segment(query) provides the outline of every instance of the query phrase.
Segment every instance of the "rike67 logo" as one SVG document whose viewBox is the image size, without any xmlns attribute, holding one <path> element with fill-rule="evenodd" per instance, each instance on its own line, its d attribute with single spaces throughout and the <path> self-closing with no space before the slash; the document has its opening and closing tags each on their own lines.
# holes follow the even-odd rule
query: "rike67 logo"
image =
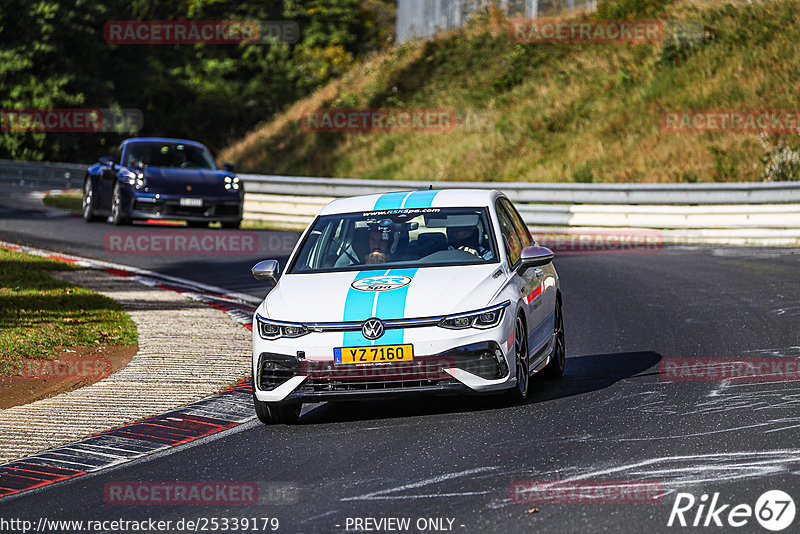
<svg viewBox="0 0 800 534">
<path fill-rule="evenodd" d="M 753 518 L 764 528 L 771 531 L 781 531 L 793 524 L 796 513 L 795 504 L 791 496 L 780 490 L 771 490 L 762 494 L 756 501 L 754 506 L 744 503 L 734 505 L 722 502 L 719 491 L 710 496 L 704 493 L 698 500 L 692 493 L 678 493 L 673 504 L 667 525 L 685 527 L 715 527 L 737 528 L 750 524 Z"/>
</svg>

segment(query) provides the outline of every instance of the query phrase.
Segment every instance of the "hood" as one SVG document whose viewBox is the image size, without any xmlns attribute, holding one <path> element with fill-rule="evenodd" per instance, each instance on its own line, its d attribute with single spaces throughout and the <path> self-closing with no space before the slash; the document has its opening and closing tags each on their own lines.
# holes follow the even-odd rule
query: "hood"
<svg viewBox="0 0 800 534">
<path fill-rule="evenodd" d="M 143 170 L 149 192 L 157 192 L 163 194 L 184 195 L 188 194 L 194 195 L 219 195 L 227 193 L 224 187 L 224 177 L 230 175 L 226 171 L 202 169 L 186 169 L 163 167 L 148 167 Z M 188 186 L 192 187 L 190 191 L 186 191 Z"/>
<path fill-rule="evenodd" d="M 502 286 L 505 277 L 492 278 L 492 274 L 501 267 L 497 262 L 490 265 L 446 267 L 429 267 L 417 269 L 400 269 L 353 272 L 306 274 L 290 274 L 282 276 L 278 284 L 268 295 L 259 311 L 276 320 L 307 323 L 320 322 L 336 322 L 368 319 L 374 315 L 382 319 L 413 318 L 446 315 L 479 309 L 488 306 L 492 298 Z M 387 281 L 391 284 L 405 283 L 409 277 L 411 281 L 402 287 L 381 291 L 361 291 L 352 287 L 354 281 L 384 276 L 397 277 Z M 372 280 L 373 284 L 382 280 Z"/>
</svg>

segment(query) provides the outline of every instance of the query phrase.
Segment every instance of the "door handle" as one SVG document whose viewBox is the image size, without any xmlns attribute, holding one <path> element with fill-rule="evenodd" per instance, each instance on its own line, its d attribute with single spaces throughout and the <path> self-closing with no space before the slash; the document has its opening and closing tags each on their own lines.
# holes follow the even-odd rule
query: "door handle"
<svg viewBox="0 0 800 534">
<path fill-rule="evenodd" d="M 534 269 L 534 274 L 536 277 L 540 277 L 543 276 L 543 271 L 541 268 L 537 267 L 535 268 Z"/>
</svg>

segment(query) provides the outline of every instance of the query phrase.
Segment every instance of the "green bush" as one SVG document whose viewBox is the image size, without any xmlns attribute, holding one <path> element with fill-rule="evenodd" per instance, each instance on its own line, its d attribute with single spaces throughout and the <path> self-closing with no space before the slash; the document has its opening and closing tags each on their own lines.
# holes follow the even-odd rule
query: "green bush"
<svg viewBox="0 0 800 534">
<path fill-rule="evenodd" d="M 673 0 L 600 0 L 597 5 L 597 17 L 604 20 L 625 20 L 653 18 L 659 15 Z"/>
</svg>

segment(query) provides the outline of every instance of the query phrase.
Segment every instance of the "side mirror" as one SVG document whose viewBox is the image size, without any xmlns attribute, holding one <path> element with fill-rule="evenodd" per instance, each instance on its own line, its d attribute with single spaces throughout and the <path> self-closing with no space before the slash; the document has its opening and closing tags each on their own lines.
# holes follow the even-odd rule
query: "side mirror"
<svg viewBox="0 0 800 534">
<path fill-rule="evenodd" d="M 232 173 L 235 172 L 235 167 L 234 163 L 230 162 L 224 162 L 223 165 L 223 169 L 227 171 Z"/>
<path fill-rule="evenodd" d="M 113 167 L 114 163 L 112 158 L 107 156 L 103 156 L 98 159 L 99 163 L 104 166 L 109 167 Z"/>
<path fill-rule="evenodd" d="M 545 247 L 533 246 L 522 248 L 520 259 L 519 273 L 521 274 L 530 268 L 543 266 L 553 261 L 554 257 L 553 251 Z"/>
<path fill-rule="evenodd" d="M 277 278 L 279 274 L 279 262 L 276 260 L 266 260 L 258 263 L 250 270 L 255 279 L 262 281 L 269 281 L 276 285 L 277 281 Z"/>
</svg>

